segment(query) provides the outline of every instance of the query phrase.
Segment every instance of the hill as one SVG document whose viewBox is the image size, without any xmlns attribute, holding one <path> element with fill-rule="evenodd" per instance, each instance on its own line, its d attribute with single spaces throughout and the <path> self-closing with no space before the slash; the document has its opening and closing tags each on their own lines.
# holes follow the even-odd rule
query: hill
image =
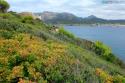
<svg viewBox="0 0 125 83">
<path fill-rule="evenodd" d="M 104 82 L 109 83 L 107 82 L 114 83 L 124 83 L 125 81 L 125 66 L 123 62 L 114 56 L 107 46 L 106 46 L 99 42 L 94 43 L 86 40 L 77 38 L 72 34 L 66 31 L 62 28 L 61 28 L 57 31 L 53 27 L 46 24 L 37 19 L 34 19 L 30 16 L 22 16 L 14 12 L 9 12 L 11 13 L 6 13 L 0 14 L 0 82 L 25 83 L 29 82 L 48 83 L 71 83 L 75 82 L 80 83 L 102 83 Z"/>
<path fill-rule="evenodd" d="M 8 7 L 9 9 L 9 5 L 6 1 L 2 0 L 4 1 L 0 1 L 1 6 L 0 11 L 0 65 L 0 83 L 125 83 L 125 64 L 118 58 L 114 55 L 109 47 L 98 41 L 97 42 L 93 42 L 75 37 L 73 34 L 63 29 L 65 28 L 52 26 L 45 23 L 38 19 L 33 18 L 35 17 L 30 13 L 30 14 L 25 13 L 25 15 L 23 14 L 19 14 L 15 12 L 7 12 Z M 71 19 L 76 18 L 72 14 Z M 92 16 L 91 16 L 91 18 L 96 18 Z"/>
<path fill-rule="evenodd" d="M 66 12 L 63 13 L 51 12 L 46 11 L 42 13 L 34 13 L 34 15 L 39 16 L 41 20 L 42 20 L 46 23 L 53 24 L 125 24 L 125 20 L 110 20 L 99 18 L 93 15 L 86 17 L 85 18 L 79 17 L 70 13 L 66 13 Z"/>
<path fill-rule="evenodd" d="M 82 18 L 81 18 L 69 13 L 61 13 L 51 12 L 45 11 L 47 12 L 39 13 L 35 13 L 36 16 L 41 16 L 41 20 L 42 20 L 46 23 L 59 24 L 63 23 L 66 24 L 75 23 L 80 22 Z"/>
</svg>

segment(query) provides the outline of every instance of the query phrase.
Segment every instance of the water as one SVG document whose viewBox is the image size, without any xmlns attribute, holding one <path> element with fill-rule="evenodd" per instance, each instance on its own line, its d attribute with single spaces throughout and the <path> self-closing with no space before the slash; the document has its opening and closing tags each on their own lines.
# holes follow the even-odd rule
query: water
<svg viewBox="0 0 125 83">
<path fill-rule="evenodd" d="M 113 53 L 117 55 L 118 57 L 124 61 L 125 61 L 125 26 L 115 27 L 117 26 L 99 26 L 101 27 L 97 26 L 65 26 L 65 30 L 66 29 L 71 32 L 73 33 L 78 37 L 86 39 L 93 41 L 99 40 L 100 41 L 112 48 Z"/>
</svg>

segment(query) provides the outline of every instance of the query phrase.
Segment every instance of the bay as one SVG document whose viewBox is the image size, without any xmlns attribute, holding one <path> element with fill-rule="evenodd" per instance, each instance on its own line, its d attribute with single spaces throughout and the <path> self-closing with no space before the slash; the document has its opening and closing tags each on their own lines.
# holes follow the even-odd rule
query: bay
<svg viewBox="0 0 125 83">
<path fill-rule="evenodd" d="M 71 32 L 76 36 L 80 38 L 87 39 L 87 40 L 96 41 L 98 40 L 109 46 L 112 50 L 114 54 L 122 60 L 125 61 L 125 26 L 65 26 L 65 29 Z"/>
</svg>

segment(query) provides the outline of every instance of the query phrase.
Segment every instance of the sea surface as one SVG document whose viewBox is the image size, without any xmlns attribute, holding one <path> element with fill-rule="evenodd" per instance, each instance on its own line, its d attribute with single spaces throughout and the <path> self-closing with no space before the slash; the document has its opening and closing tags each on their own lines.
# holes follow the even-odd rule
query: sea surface
<svg viewBox="0 0 125 83">
<path fill-rule="evenodd" d="M 113 53 L 118 57 L 125 62 L 125 26 L 65 26 L 65 29 L 73 33 L 74 35 L 75 33 L 75 36 L 85 39 L 93 41 L 97 41 L 98 40 L 109 46 L 111 48 L 112 48 Z"/>
</svg>

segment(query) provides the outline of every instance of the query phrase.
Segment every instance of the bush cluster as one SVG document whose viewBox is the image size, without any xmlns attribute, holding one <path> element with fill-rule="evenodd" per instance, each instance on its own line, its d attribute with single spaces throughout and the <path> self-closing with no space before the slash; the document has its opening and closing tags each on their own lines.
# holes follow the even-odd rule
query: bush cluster
<svg viewBox="0 0 125 83">
<path fill-rule="evenodd" d="M 96 54 L 100 56 L 104 59 L 115 64 L 117 64 L 121 66 L 121 67 L 125 67 L 125 64 L 112 53 L 111 48 L 110 48 L 102 43 L 103 42 L 97 41 L 96 42 L 92 44 L 92 49 Z"/>
<path fill-rule="evenodd" d="M 63 28 L 60 28 L 59 30 L 59 34 L 61 34 L 70 38 L 75 38 L 75 36 L 71 33 L 67 31 Z"/>
</svg>

